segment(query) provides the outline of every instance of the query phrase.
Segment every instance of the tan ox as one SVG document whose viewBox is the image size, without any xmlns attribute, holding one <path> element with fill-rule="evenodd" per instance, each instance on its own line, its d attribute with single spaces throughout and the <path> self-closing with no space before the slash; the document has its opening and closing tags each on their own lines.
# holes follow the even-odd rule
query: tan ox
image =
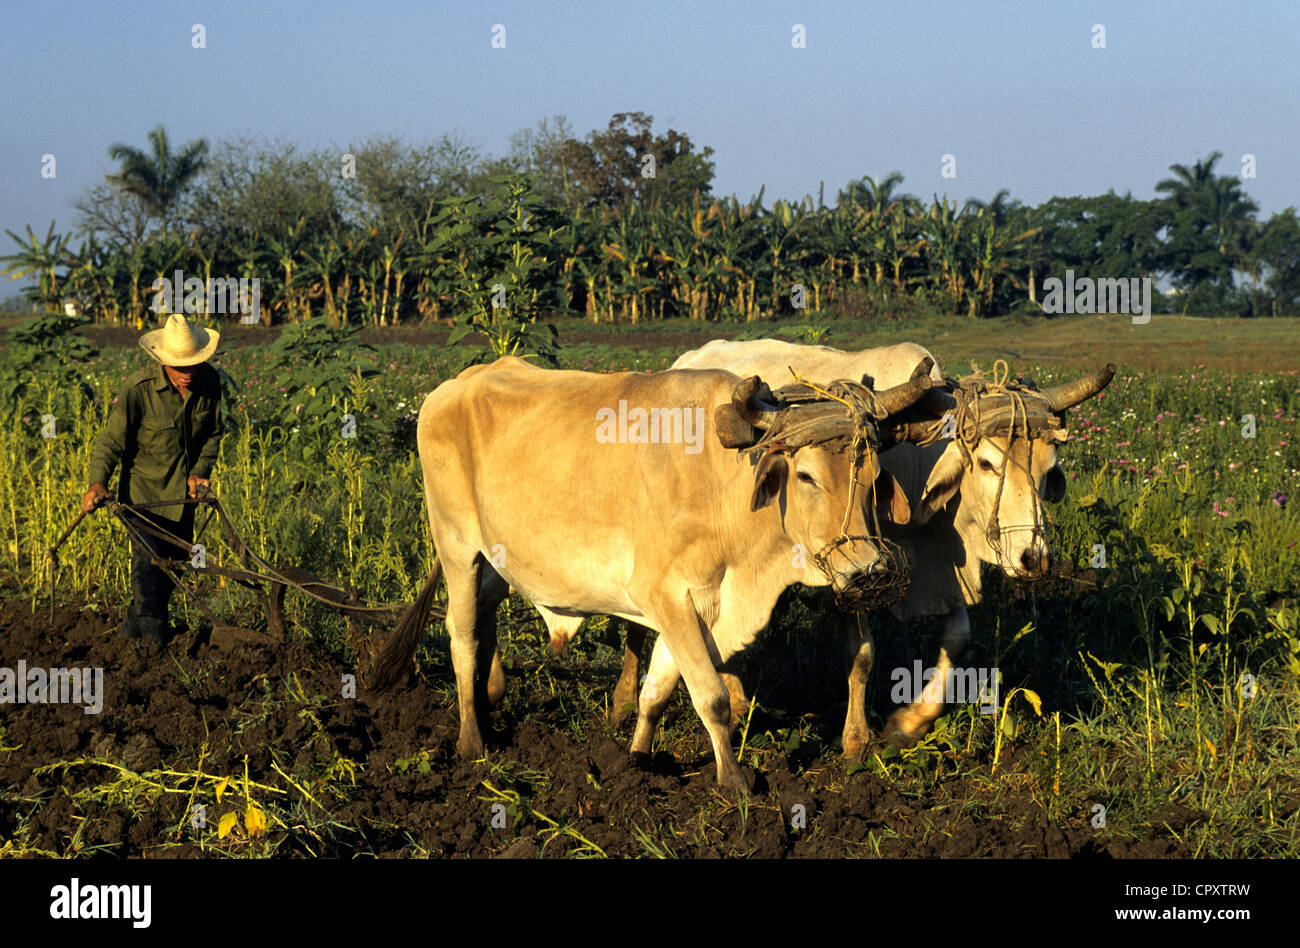
<svg viewBox="0 0 1300 948">
<path fill-rule="evenodd" d="M 911 582 L 906 595 L 889 609 L 903 622 L 923 616 L 942 616 L 942 644 L 935 674 L 915 702 L 894 712 L 887 726 L 889 738 L 908 745 L 923 736 L 942 710 L 952 662 L 962 654 L 970 638 L 968 607 L 981 601 L 981 564 L 995 564 L 1011 577 L 1039 576 L 1048 568 L 1050 552 L 1043 532 L 1047 519 L 1042 500 L 1059 501 L 1065 494 L 1065 476 L 1057 464 L 1057 445 L 1067 440 L 1064 427 L 1043 428 L 1032 437 L 1012 437 L 1008 426 L 998 432 L 984 430 L 965 440 L 950 438 L 925 446 L 904 442 L 882 453 L 880 465 L 901 483 L 913 511 L 910 524 L 899 532 L 912 555 Z M 716 340 L 679 357 L 673 368 L 717 367 L 741 374 L 757 373 L 777 384 L 795 371 L 812 380 L 870 375 L 878 388 L 906 381 L 932 355 L 920 345 L 907 343 L 854 352 L 768 340 L 732 342 Z M 874 641 L 866 624 L 842 619 L 850 698 L 841 742 L 845 756 L 860 757 L 870 737 L 864 698 L 873 658 Z M 1098 393 L 1112 378 L 1116 367 L 1110 365 L 1095 376 L 1044 391 L 1040 405 L 1030 393 L 1024 393 L 1039 417 L 1060 412 Z M 936 391 L 927 396 L 926 405 L 938 413 L 957 409 L 957 401 Z M 745 700 L 737 680 L 723 671 L 735 713 Z M 944 378 L 936 362 L 930 373 L 935 380 Z M 629 653 L 637 637 L 629 634 Z"/>
<path fill-rule="evenodd" d="M 471 368 L 428 395 L 419 414 L 417 436 L 436 562 L 428 581 L 375 666 L 374 684 L 382 691 L 404 676 L 432 609 L 441 568 L 447 584 L 447 625 L 458 692 L 461 756 L 482 756 L 484 715 L 503 696 L 505 683 L 496 646 L 495 609 L 511 586 L 536 606 L 555 638 L 567 638 L 587 615 L 612 614 L 653 629 L 685 685 L 713 744 L 719 784 L 745 790 L 746 784 L 730 744 L 728 693 L 714 668 L 764 629 L 779 594 L 791 584 L 827 585 L 831 579 L 803 563 L 796 550 L 833 550 L 834 575 L 851 584 L 881 565 L 861 504 L 851 499 L 874 488 L 893 516 L 906 521 L 907 507 L 890 476 L 879 476 L 874 452 L 859 467 L 828 447 L 772 439 L 790 426 L 765 398 L 767 387 L 719 370 L 608 374 L 543 370 L 512 357 Z M 633 753 L 649 753 L 653 728 L 672 690 L 651 685 L 641 695 Z M 887 412 L 902 410 L 931 386 L 928 377 L 875 397 Z M 750 448 L 762 433 L 761 457 L 722 445 Z M 858 430 L 843 411 L 843 430 Z"/>
</svg>

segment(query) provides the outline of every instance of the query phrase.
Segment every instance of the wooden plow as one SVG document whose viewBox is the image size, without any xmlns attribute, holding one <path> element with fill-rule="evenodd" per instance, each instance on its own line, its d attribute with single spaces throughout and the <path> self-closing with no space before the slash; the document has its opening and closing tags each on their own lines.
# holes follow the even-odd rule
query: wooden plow
<svg viewBox="0 0 1300 948">
<path fill-rule="evenodd" d="M 267 638 L 219 619 L 185 577 L 197 574 L 224 577 L 256 593 L 266 614 L 268 635 L 272 640 L 283 640 L 285 632 L 284 599 L 289 589 L 305 594 L 345 614 L 350 639 L 356 646 L 361 637 L 358 620 L 365 618 L 387 625 L 394 624 L 409 603 L 367 603 L 350 584 L 337 585 L 327 582 L 297 566 L 272 564 L 249 548 L 238 533 L 218 497 L 207 488 L 200 488 L 197 497 L 132 505 L 110 500 L 102 503 L 123 526 L 134 543 L 144 544 L 146 534 L 183 549 L 191 549 L 216 516 L 227 546 L 238 560 L 238 567 L 194 563 L 192 559 L 175 559 L 152 554 L 150 560 L 169 575 L 178 589 L 191 598 L 213 624 L 214 634 L 220 629 L 224 637 L 247 641 L 251 638 L 263 641 Z M 183 504 L 205 505 L 209 514 L 191 542 L 177 536 L 141 516 L 143 511 L 161 507 L 172 507 Z M 53 615 L 55 578 L 59 549 L 86 516 L 83 511 L 50 549 L 51 571 L 50 609 Z M 434 616 L 443 618 L 443 610 L 435 607 Z"/>
</svg>

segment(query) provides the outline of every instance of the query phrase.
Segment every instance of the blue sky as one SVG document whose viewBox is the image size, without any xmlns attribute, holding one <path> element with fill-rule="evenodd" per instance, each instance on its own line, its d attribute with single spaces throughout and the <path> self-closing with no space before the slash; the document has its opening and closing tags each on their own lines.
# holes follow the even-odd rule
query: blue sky
<svg viewBox="0 0 1300 948">
<path fill-rule="evenodd" d="M 1300 55 L 1300 4 L 1293 2 L 964 2 L 686 3 L 376 3 L 124 2 L 12 4 L 0 16 L 0 130 L 0 229 L 71 230 L 76 218 L 68 203 L 113 169 L 106 150 L 116 141 L 144 148 L 148 130 L 163 122 L 174 144 L 241 133 L 313 147 L 345 146 L 381 132 L 418 143 L 452 132 L 492 155 L 505 152 L 510 134 L 558 112 L 583 136 L 618 111 L 644 111 L 716 151 L 715 192 L 748 198 L 766 183 L 766 200 L 813 193 L 824 180 L 828 203 L 849 179 L 901 170 L 912 194 L 987 197 L 1003 186 L 1028 204 L 1056 195 L 1130 191 L 1145 198 L 1170 166 L 1222 150 L 1221 173 L 1238 173 L 1243 153 L 1255 154 L 1259 177 L 1243 183 L 1266 215 L 1300 202 Z M 41 179 L 41 156 L 56 155 L 57 179 Z M 956 155 L 957 178 L 939 177 L 943 154 Z M 491 49 L 491 28 L 505 24 L 507 49 Z M 807 49 L 791 48 L 792 25 L 806 27 Z M 205 26 L 207 49 L 191 48 L 191 26 Z M 1091 47 L 1093 23 L 1106 26 L 1106 49 Z"/>
</svg>

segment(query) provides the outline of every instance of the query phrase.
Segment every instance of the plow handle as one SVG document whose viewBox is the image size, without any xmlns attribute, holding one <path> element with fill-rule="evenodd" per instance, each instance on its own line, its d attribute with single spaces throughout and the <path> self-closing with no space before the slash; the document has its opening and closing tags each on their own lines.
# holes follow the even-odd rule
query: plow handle
<svg viewBox="0 0 1300 948">
<path fill-rule="evenodd" d="M 88 513 L 83 509 L 68 527 L 53 546 L 48 550 L 48 558 L 55 559 L 58 550 L 78 526 Z"/>
</svg>

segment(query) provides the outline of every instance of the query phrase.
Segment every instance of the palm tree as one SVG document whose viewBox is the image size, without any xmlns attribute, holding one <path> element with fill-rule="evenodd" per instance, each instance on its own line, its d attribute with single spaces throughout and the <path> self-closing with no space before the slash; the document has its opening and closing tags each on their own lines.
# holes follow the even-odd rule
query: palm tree
<svg viewBox="0 0 1300 948">
<path fill-rule="evenodd" d="M 1158 182 L 1154 190 L 1166 194 L 1173 213 L 1168 239 L 1168 268 L 1182 285 L 1187 286 L 1208 281 L 1231 287 L 1232 271 L 1245 265 L 1247 241 L 1258 205 L 1243 192 L 1240 181 L 1234 177 L 1213 175 L 1214 164 L 1223 156 L 1216 150 L 1204 160 L 1198 160 L 1190 169 L 1180 163 L 1169 166 L 1175 176 Z"/>
<path fill-rule="evenodd" d="M 987 202 L 974 198 L 969 199 L 963 208 L 963 213 L 977 214 L 982 211 L 990 214 L 993 224 L 1000 228 L 1006 223 L 1008 215 L 1019 206 L 1019 202 L 1010 198 L 1010 191 L 1004 187 L 996 193 L 991 200 Z"/>
<path fill-rule="evenodd" d="M 894 171 L 877 181 L 868 176 L 849 182 L 845 189 L 839 192 L 837 200 L 839 205 L 854 204 L 876 213 L 884 213 L 893 203 L 900 202 L 909 207 L 915 203 L 915 199 L 910 195 L 893 193 L 897 187 L 905 179 L 901 172 Z"/>
<path fill-rule="evenodd" d="M 1221 151 L 1215 151 L 1207 159 L 1197 160 L 1191 169 L 1181 164 L 1170 165 L 1170 169 L 1175 177 L 1163 179 L 1155 185 L 1154 190 L 1159 193 L 1167 193 L 1176 210 L 1183 210 L 1192 207 L 1201 196 L 1212 186 L 1214 165 L 1222 156 Z"/>
<path fill-rule="evenodd" d="M 109 183 L 122 190 L 139 198 L 150 212 L 160 219 L 164 236 L 167 232 L 169 213 L 180 195 L 194 178 L 206 165 L 208 143 L 204 138 L 187 143 L 179 152 L 172 153 L 164 126 L 160 125 L 147 135 L 153 150 L 151 156 L 134 147 L 119 143 L 109 149 L 110 159 L 121 163 L 118 173 L 106 177 Z"/>
<path fill-rule="evenodd" d="M 1214 230 L 1218 252 L 1224 256 L 1232 267 L 1240 268 L 1244 265 L 1249 239 L 1255 224 L 1253 216 L 1258 210 L 1258 204 L 1244 194 L 1239 179 L 1225 176 L 1214 179 L 1212 187 L 1207 191 L 1204 211 L 1208 225 Z"/>
</svg>

